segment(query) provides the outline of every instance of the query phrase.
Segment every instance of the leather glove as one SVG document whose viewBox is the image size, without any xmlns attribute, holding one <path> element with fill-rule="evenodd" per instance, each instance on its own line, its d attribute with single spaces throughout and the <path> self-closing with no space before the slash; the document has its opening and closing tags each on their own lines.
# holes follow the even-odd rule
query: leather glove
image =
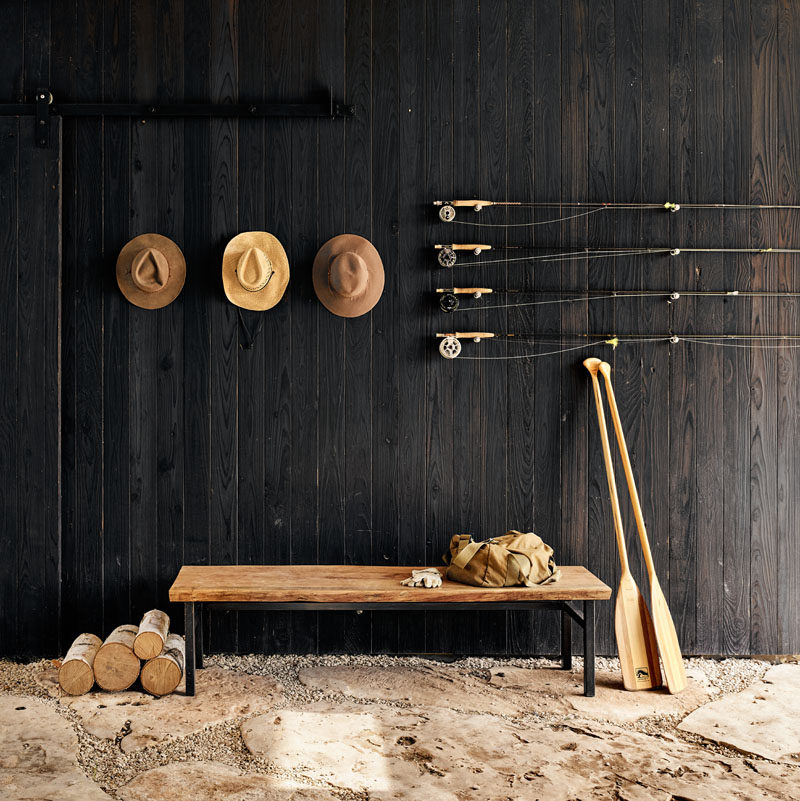
<svg viewBox="0 0 800 801">
<path fill-rule="evenodd" d="M 431 588 L 436 588 L 442 586 L 442 577 L 439 571 L 435 568 L 425 568 L 427 569 L 412 570 L 412 575 L 400 583 L 405 586 Z"/>
</svg>

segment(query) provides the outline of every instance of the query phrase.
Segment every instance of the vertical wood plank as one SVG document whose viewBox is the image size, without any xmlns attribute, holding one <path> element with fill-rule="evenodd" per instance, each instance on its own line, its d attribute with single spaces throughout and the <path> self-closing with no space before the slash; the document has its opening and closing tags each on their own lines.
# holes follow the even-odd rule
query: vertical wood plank
<svg viewBox="0 0 800 801">
<path fill-rule="evenodd" d="M 419 269 L 430 271 L 429 286 L 431 292 L 437 287 L 450 285 L 451 276 L 436 265 L 432 245 L 450 236 L 448 226 L 441 222 L 428 204 L 436 199 L 452 199 L 455 190 L 454 175 L 455 108 L 454 103 L 454 5 L 452 0 L 431 0 L 426 5 L 425 46 L 428 63 L 425 73 L 425 185 L 430 193 L 425 199 L 427 225 Z M 453 533 L 454 446 L 453 417 L 454 375 L 464 366 L 444 359 L 438 354 L 435 333 L 450 321 L 435 309 L 427 315 L 426 326 L 425 380 L 426 516 L 426 564 L 438 565 Z M 443 613 L 426 613 L 425 650 L 437 652 L 445 649 L 447 615 Z"/>
<path fill-rule="evenodd" d="M 78 433 L 76 420 L 77 408 L 77 342 L 78 328 L 77 313 L 78 297 L 77 288 L 79 277 L 75 268 L 77 256 L 77 194 L 75 190 L 77 155 L 76 125 L 68 124 L 62 127 L 62 154 L 61 179 L 63 188 L 61 246 L 63 279 L 61 293 L 61 433 L 60 440 L 61 451 L 60 468 L 62 493 L 61 507 L 62 555 L 59 623 L 65 640 L 78 626 L 75 596 L 70 594 L 70 583 L 76 580 L 77 568 L 72 554 L 80 554 L 78 522 L 80 515 L 77 496 L 79 463 L 77 456 Z M 72 98 L 76 97 L 77 49 L 77 14 L 74 6 L 57 5 L 52 8 L 51 28 L 53 32 L 51 48 L 53 89 L 59 96 Z M 26 127 L 22 122 L 21 131 Z"/>
<path fill-rule="evenodd" d="M 168 591 L 183 562 L 184 507 L 184 390 L 182 365 L 184 361 L 184 321 L 182 294 L 157 314 L 157 368 L 156 399 L 158 418 L 156 429 L 157 508 L 158 528 L 158 566 L 157 601 L 160 609 L 166 608 L 172 619 L 180 619 L 181 606 L 168 602 Z M 158 182 L 159 232 L 182 247 L 184 243 L 184 120 L 164 120 L 158 122 Z M 181 102 L 184 95 L 184 8 L 181 0 L 158 0 L 158 102 Z M 193 277 L 190 263 L 187 267 L 188 281 Z"/>
<path fill-rule="evenodd" d="M 319 394 L 318 357 L 314 347 L 317 340 L 317 320 L 322 310 L 314 292 L 310 269 L 318 244 L 315 199 L 317 182 L 316 143 L 314 139 L 315 122 L 295 119 L 292 123 L 291 176 L 292 225 L 291 252 L 296 268 L 292 295 L 291 338 L 292 357 L 291 394 L 292 413 L 291 424 L 292 518 L 292 563 L 313 563 L 318 561 L 320 529 L 319 502 L 317 481 L 318 459 L 318 404 Z M 295 46 L 293 57 L 292 87 L 295 95 L 304 96 L 315 88 L 315 50 L 319 23 L 317 2 L 293 6 L 291 38 Z M 307 652 L 317 650 L 318 629 L 301 615 L 296 615 L 292 631 L 292 651 Z"/>
<path fill-rule="evenodd" d="M 638 458 L 638 488 L 657 575 L 665 588 L 669 572 L 669 526 L 670 522 L 669 459 L 663 458 L 669 446 L 669 348 L 661 342 L 637 346 L 641 355 L 641 435 Z M 669 6 L 657 0 L 644 0 L 643 9 L 642 158 L 642 201 L 663 197 L 670 188 L 670 123 L 669 116 L 670 76 L 664 65 L 669 63 Z M 636 330 L 644 332 L 663 332 L 669 329 L 671 304 L 644 300 L 639 306 L 640 316 Z M 641 228 L 642 243 L 661 243 L 669 241 L 671 214 L 659 211 L 643 212 Z M 642 259 L 638 286 L 648 290 L 663 290 L 671 277 L 668 270 L 651 269 L 650 259 Z"/>
<path fill-rule="evenodd" d="M 723 651 L 728 654 L 750 652 L 750 408 L 750 349 L 724 348 L 723 353 L 723 413 L 726 424 L 723 476 L 724 495 L 723 546 L 725 557 L 723 572 L 724 601 L 723 620 Z M 750 132 L 752 115 L 749 0 L 727 0 L 724 12 L 724 171 L 725 201 L 733 203 L 750 201 L 751 139 Z M 724 325 L 727 332 L 750 333 L 751 302 L 743 299 L 726 304 Z M 737 288 L 750 288 L 751 270 L 749 257 L 736 255 L 725 258 L 726 274 Z M 742 247 L 749 247 L 749 227 L 745 220 L 728 215 L 724 233 Z"/>
<path fill-rule="evenodd" d="M 696 355 L 697 372 L 702 378 L 702 390 L 697 393 L 697 460 L 694 466 L 697 490 L 697 540 L 696 649 L 699 653 L 716 654 L 723 651 L 723 628 L 718 625 L 719 610 L 723 608 L 723 541 L 719 534 L 723 527 L 723 471 L 725 422 L 719 412 L 723 403 L 723 348 L 699 345 Z M 722 3 L 713 1 L 697 4 L 697 55 L 696 102 L 703 111 L 697 115 L 697 196 L 708 202 L 723 195 L 723 44 Z M 701 298 L 695 304 L 695 318 L 703 333 L 722 333 L 724 320 L 724 301 L 717 297 Z M 702 290 L 719 290 L 727 287 L 722 254 L 707 254 L 699 271 L 698 287 Z M 710 209 L 699 213 L 697 241 L 704 244 L 725 242 L 722 213 Z"/>
<path fill-rule="evenodd" d="M 75 263 L 69 267 L 75 271 L 75 454 L 76 464 L 75 485 L 74 550 L 66 551 L 71 570 L 65 575 L 64 598 L 65 639 L 73 638 L 82 631 L 104 631 L 103 604 L 104 527 L 103 508 L 103 443 L 105 424 L 103 411 L 103 289 L 104 283 L 103 230 L 103 146 L 102 121 L 95 119 L 79 119 L 74 122 L 75 145 L 73 169 L 75 193 Z M 93 100 L 101 94 L 102 78 L 101 50 L 94 45 L 103 39 L 103 14 L 92 2 L 79 2 L 76 9 L 76 29 L 84 32 L 77 38 L 75 100 Z"/>
<path fill-rule="evenodd" d="M 264 157 L 268 165 L 265 177 L 266 228 L 277 237 L 286 249 L 290 265 L 290 282 L 283 300 L 266 314 L 262 334 L 265 363 L 263 411 L 265 418 L 264 478 L 265 557 L 269 563 L 288 564 L 292 557 L 292 539 L 295 534 L 292 500 L 293 482 L 291 464 L 292 431 L 291 424 L 293 398 L 291 392 L 293 353 L 290 332 L 295 288 L 298 278 L 302 276 L 303 265 L 297 262 L 291 249 L 293 224 L 292 197 L 292 156 L 293 124 L 292 120 L 273 120 L 266 124 Z M 286 100 L 294 99 L 292 58 L 287 58 L 287 52 L 292 54 L 291 23 L 291 1 L 285 1 L 272 7 L 274 12 L 267 15 L 266 48 L 266 85 L 270 97 Z M 299 615 L 298 633 L 304 619 L 309 637 L 292 641 L 291 613 L 277 613 L 268 618 L 265 646 L 280 653 L 291 650 L 314 651 L 316 643 L 316 621 L 312 615 Z"/>
<path fill-rule="evenodd" d="M 184 156 L 187 167 L 184 178 L 184 233 L 183 250 L 187 263 L 187 280 L 181 295 L 184 313 L 184 360 L 183 365 L 184 405 L 183 409 L 184 517 L 183 555 L 185 564 L 206 564 L 210 563 L 211 505 L 211 337 L 210 300 L 222 290 L 219 275 L 218 248 L 209 246 L 208 235 L 211 217 L 211 120 L 195 119 L 184 122 Z M 192 5 L 192 12 L 184 19 L 184 91 L 187 102 L 200 102 L 211 95 L 211 2 L 207 0 Z"/>
<path fill-rule="evenodd" d="M 614 54 L 616 45 L 614 23 L 614 4 L 612 0 L 593 3 L 587 20 L 588 120 L 587 182 L 589 199 L 615 199 L 614 139 Z M 608 492 L 595 412 L 592 407 L 592 424 L 589 428 L 589 518 L 588 523 L 589 567 L 613 588 L 619 582 L 618 557 L 608 501 Z M 588 288 L 595 290 L 614 287 L 616 259 L 599 259 L 576 263 L 576 270 L 583 267 L 588 277 Z M 603 213 L 588 218 L 588 244 L 602 247 L 615 240 L 613 218 Z M 590 331 L 615 331 L 615 309 L 613 303 L 589 303 L 586 317 Z M 598 620 L 597 631 L 598 649 L 614 649 L 613 615 L 605 615 Z M 593 351 L 586 351 L 573 361 L 580 366 L 584 387 L 589 385 L 590 377 L 580 363 Z M 603 358 L 613 359 L 613 353 L 602 352 Z"/>
<path fill-rule="evenodd" d="M 343 564 L 345 560 L 345 357 L 345 341 L 347 320 L 320 308 L 318 314 L 319 384 L 319 517 L 319 563 L 324 564 Z M 321 121 L 318 128 L 316 158 L 319 171 L 317 193 L 318 246 L 346 230 L 344 194 L 347 158 L 345 151 L 346 131 L 350 121 Z M 335 97 L 345 97 L 345 8 L 336 3 L 322 2 L 320 6 L 319 44 L 320 74 L 327 76 Z M 319 652 L 340 650 L 349 615 L 329 612 L 323 619 L 324 624 L 319 631 Z"/>
<path fill-rule="evenodd" d="M 103 443 L 103 632 L 110 630 L 119 621 L 130 619 L 131 600 L 130 477 L 130 431 L 128 351 L 129 343 L 129 303 L 118 288 L 115 269 L 117 255 L 128 239 L 130 188 L 131 125 L 128 120 L 107 118 L 103 125 L 103 256 L 102 287 L 103 309 L 103 374 L 102 379 L 104 432 Z M 130 95 L 129 49 L 130 45 L 130 5 L 126 0 L 106 9 L 104 17 L 103 97 L 108 102 L 128 102 Z"/>
<path fill-rule="evenodd" d="M 644 53 L 643 48 L 643 9 L 636 3 L 616 3 L 614 21 L 616 44 L 614 62 L 615 111 L 613 133 L 616 199 L 625 202 L 635 202 L 642 199 L 642 138 Z M 642 421 L 641 417 L 642 353 L 638 343 L 620 348 L 606 359 L 613 359 L 615 394 L 637 486 L 642 489 L 649 477 L 642 474 Z M 631 571 L 642 593 L 647 592 L 642 555 L 618 449 L 614 444 L 615 469 L 618 480 L 623 524 L 628 544 Z M 617 332 L 638 332 L 640 328 L 645 305 L 640 300 L 652 305 L 651 299 L 623 298 L 617 301 L 592 301 L 607 312 L 614 312 Z M 621 246 L 635 247 L 640 245 L 644 211 L 622 210 L 611 217 L 614 227 L 614 242 Z M 623 290 L 640 289 L 642 274 L 646 268 L 644 257 L 617 258 L 613 287 Z"/>
<path fill-rule="evenodd" d="M 495 198 L 505 196 L 507 189 L 508 115 L 507 85 L 508 81 L 507 52 L 508 3 L 504 0 L 499 0 L 492 9 L 479 3 L 479 95 L 480 109 L 478 186 L 480 195 Z M 505 360 L 488 360 L 481 363 L 479 391 L 480 417 L 480 483 L 475 489 L 479 495 L 481 535 L 487 537 L 500 535 L 519 524 L 509 521 L 507 508 L 508 480 L 508 368 Z M 506 652 L 507 613 L 479 613 L 476 617 L 475 633 L 477 640 L 473 647 L 488 653 Z M 475 316 L 481 319 L 481 329 L 500 331 L 507 330 L 507 313 L 503 310 L 490 310 Z M 495 264 L 484 273 L 499 288 L 505 287 L 508 270 L 501 264 Z M 507 347 L 479 349 L 485 355 L 503 355 Z M 502 245 L 503 237 L 491 236 L 485 228 L 483 234 Z M 509 236 L 504 239 L 511 244 L 516 241 Z"/>
<path fill-rule="evenodd" d="M 262 327 L 251 347 L 239 331 L 237 391 L 238 419 L 238 466 L 239 564 L 267 564 L 264 512 L 265 463 L 264 456 L 266 419 L 264 399 L 266 351 L 274 347 L 275 341 L 263 337 L 263 326 L 272 310 L 262 312 L 242 309 L 240 313 L 252 334 Z M 266 120 L 239 120 L 238 178 L 239 231 L 270 230 L 266 225 Z M 238 56 L 240 102 L 260 102 L 266 95 L 266 9 L 263 3 L 241 0 L 239 7 L 240 35 Z M 262 647 L 264 615 L 259 614 L 239 614 L 239 650 L 246 653 L 256 652 Z"/>
<path fill-rule="evenodd" d="M 597 543 L 588 541 L 588 533 L 593 512 L 590 502 L 589 473 L 591 467 L 588 461 L 593 443 L 587 404 L 591 391 L 579 351 L 578 358 L 569 353 L 560 358 L 560 484 L 560 513 L 561 541 L 564 562 L 591 565 L 590 554 L 594 554 Z M 577 3 L 562 4 L 561 94 L 573 100 L 561 107 L 561 195 L 564 200 L 588 198 L 588 167 L 587 150 L 589 115 L 588 46 L 587 41 L 590 16 L 588 4 L 583 0 Z M 561 289 L 581 291 L 587 289 L 587 264 L 580 261 L 564 263 L 561 273 Z M 575 332 L 587 331 L 588 313 L 584 304 L 570 304 L 561 314 L 562 331 Z M 587 224 L 582 218 L 565 225 L 562 231 L 565 242 L 587 242 Z M 561 340 L 564 346 L 574 345 L 574 340 Z M 537 526 L 544 515 L 537 512 Z M 541 470 L 549 469 L 545 463 Z"/>
<path fill-rule="evenodd" d="M 371 315 L 366 315 L 346 321 L 345 411 L 345 533 L 346 563 L 351 564 L 372 564 L 375 557 L 372 540 L 373 533 L 372 462 L 372 394 L 373 332 Z M 373 209 L 371 146 L 373 131 L 373 99 L 371 65 L 371 53 L 373 25 L 373 9 L 370 0 L 358 0 L 348 5 L 345 26 L 346 84 L 349 102 L 358 104 L 359 116 L 347 124 L 345 146 L 347 161 L 347 172 L 345 188 L 347 230 L 371 239 L 373 235 L 371 223 Z M 368 652 L 371 645 L 371 614 L 351 615 L 345 630 L 343 648 L 351 652 Z"/>
<path fill-rule="evenodd" d="M 51 131 L 51 146 L 46 149 L 31 147 L 29 127 L 20 123 L 20 135 L 25 134 L 26 144 L 19 143 L 19 197 L 38 213 L 20 215 L 17 231 L 16 331 L 17 354 L 16 419 L 16 465 L 14 477 L 17 495 L 17 542 L 14 577 L 16 582 L 17 608 L 15 650 L 25 656 L 59 648 L 59 629 L 50 622 L 59 619 L 60 515 L 59 431 L 60 419 L 58 332 L 60 327 L 61 255 L 60 250 L 61 206 L 59 165 L 61 154 L 60 124 L 54 124 Z M 50 82 L 50 14 L 47 2 L 29 2 L 24 9 L 24 84 L 28 97 L 37 87 Z"/>
<path fill-rule="evenodd" d="M 570 430 L 568 434 L 575 447 L 562 453 L 562 356 L 545 356 L 534 360 L 528 379 L 532 388 L 533 512 L 533 530 L 552 546 L 563 564 L 570 561 L 570 543 L 585 542 L 585 530 L 572 530 L 581 526 L 579 505 L 585 497 L 585 465 L 576 466 L 585 453 L 584 431 Z M 562 197 L 562 90 L 577 91 L 577 87 L 570 83 L 574 74 L 562 72 L 562 60 L 567 38 L 572 41 L 572 23 L 562 31 L 561 16 L 563 4 L 558 1 L 551 10 L 534 5 L 533 142 L 533 191 L 535 200 L 548 201 Z M 533 639 L 518 643 L 521 653 L 549 653 L 555 651 L 558 620 L 554 612 L 533 614 Z M 560 331 L 562 310 L 559 304 L 536 307 L 532 315 L 520 312 L 518 326 L 527 328 L 530 318 L 532 330 L 552 333 Z M 557 268 L 541 270 L 527 269 L 520 287 L 560 292 L 564 271 Z M 532 244 L 556 245 L 564 242 L 565 224 L 549 224 L 533 228 Z M 580 110 L 585 94 L 579 91 L 575 109 L 576 115 L 563 129 L 567 138 L 585 120 Z M 568 488 L 561 485 L 566 475 L 571 482 L 577 475 L 569 466 L 584 472 L 579 488 L 569 487 L 569 496 L 577 499 L 563 507 Z M 583 377 L 570 365 L 567 375 L 581 393 Z M 555 349 L 552 340 L 543 340 L 533 348 L 534 352 L 546 353 Z M 527 393 L 521 388 L 509 397 L 509 404 L 521 404 Z M 562 216 L 550 208 L 538 215 L 541 220 Z M 562 523 L 562 507 L 570 517 L 569 531 Z M 578 317 L 585 316 L 585 309 L 576 303 Z M 517 362 L 511 362 L 510 375 L 517 369 Z M 515 170 L 509 170 L 509 181 L 515 180 Z M 518 451 L 512 439 L 510 455 Z M 582 59 L 570 62 L 570 70 Z"/>
<path fill-rule="evenodd" d="M 535 85 L 534 62 L 536 58 L 534 8 L 528 3 L 511 0 L 507 5 L 507 17 L 514 22 L 506 27 L 507 69 L 506 93 L 507 135 L 504 197 L 527 197 L 535 185 L 534 104 L 531 100 Z M 534 481 L 536 417 L 535 407 L 539 394 L 534 387 L 535 360 L 520 359 L 507 362 L 507 408 L 505 437 L 507 441 L 507 519 L 504 526 L 526 531 L 534 530 L 535 485 Z M 532 621 L 545 616 L 512 612 L 507 614 L 508 649 L 515 653 L 530 653 L 532 649 L 543 650 L 544 646 L 538 639 L 533 641 Z M 530 331 L 534 329 L 535 316 L 532 307 L 522 307 L 506 314 L 502 324 L 504 329 L 511 325 Z M 508 270 L 507 287 L 529 290 L 533 285 L 532 270 L 526 266 Z M 514 243 L 533 244 L 533 228 L 517 229 Z M 490 296 L 489 305 L 502 304 L 513 296 Z M 549 530 L 543 537 L 554 549 L 559 547 Z M 531 215 L 522 216 L 518 210 L 513 221 L 533 220 Z M 558 83 L 552 77 L 545 83 L 549 88 Z M 559 40 L 559 31 L 553 44 Z"/>
<path fill-rule="evenodd" d="M 796 534 L 800 522 L 795 501 L 800 490 L 800 467 L 794 445 L 800 436 L 800 373 L 795 349 L 788 346 L 778 351 L 777 485 L 777 652 L 789 654 L 800 640 L 800 618 L 797 613 L 800 603 L 800 554 Z M 797 175 L 800 146 L 796 130 L 800 122 L 800 107 L 786 80 L 778 80 L 778 156 L 776 186 L 780 203 L 792 204 L 799 193 Z M 778 31 L 778 76 L 795 76 L 799 66 L 797 48 L 800 41 L 800 14 L 796 4 L 782 0 L 779 8 Z M 800 237 L 797 212 L 778 212 L 776 233 L 779 247 L 793 247 Z M 782 332 L 797 334 L 797 298 L 783 298 L 778 301 L 776 323 Z M 778 289 L 782 291 L 798 291 L 798 283 L 791 257 L 778 258 Z"/>
<path fill-rule="evenodd" d="M 130 304 L 129 309 L 129 339 L 128 360 L 130 396 L 129 452 L 130 464 L 131 614 L 136 618 L 152 607 L 157 596 L 158 556 L 157 471 L 157 338 L 159 310 L 145 310 Z M 158 232 L 158 124 L 132 120 L 129 124 L 131 128 L 130 177 L 130 212 L 127 239 L 148 232 Z M 130 53 L 132 101 L 149 102 L 157 92 L 158 69 L 156 17 L 156 0 L 132 0 Z"/>
<path fill-rule="evenodd" d="M 0 215 L 7 223 L 0 234 L 3 255 L 0 264 L 0 372 L 5 378 L 0 384 L 0 476 L 4 477 L 0 485 L 0 515 L 7 533 L 6 556 L 0 563 L 0 602 L 4 611 L 0 618 L 0 647 L 4 655 L 17 656 L 16 628 L 19 617 L 16 572 L 19 544 L 19 507 L 16 476 L 18 457 L 17 399 L 18 373 L 18 315 L 17 288 L 19 268 L 18 252 L 19 204 L 19 150 L 20 126 L 18 118 L 5 118 L 0 121 Z"/>
<path fill-rule="evenodd" d="M 684 651 L 691 653 L 695 647 L 696 623 L 697 496 L 693 472 L 697 457 L 696 426 L 697 402 L 696 375 L 696 346 L 684 341 L 670 346 L 670 501 L 669 572 L 661 581 L 668 598 L 671 612 L 680 643 Z M 687 0 L 675 4 L 670 23 L 670 134 L 671 196 L 690 202 L 696 199 L 696 111 L 691 95 L 696 79 L 696 20 L 694 3 Z M 670 234 L 677 247 L 688 246 L 694 241 L 697 212 L 683 210 L 671 216 Z M 664 273 L 669 273 L 674 284 L 688 289 L 697 286 L 692 260 L 682 256 L 665 258 Z M 681 303 L 672 306 L 672 325 L 676 331 L 691 333 L 694 329 L 695 302 L 685 297 Z"/>
<path fill-rule="evenodd" d="M 6 611 L 0 616 L 0 654 L 17 656 L 16 628 L 18 617 L 16 567 L 19 544 L 19 515 L 16 470 L 17 466 L 17 435 L 18 337 L 17 288 L 19 267 L 18 256 L 18 230 L 21 217 L 19 176 L 20 138 L 30 134 L 28 127 L 17 118 L 8 117 L 0 120 L 0 217 L 5 223 L 0 236 L 1 253 L 0 260 L 0 373 L 3 377 L 0 389 L 0 513 L 6 535 L 6 557 L 0 564 L 0 608 Z M 11 101 L 22 100 L 24 5 L 17 3 L 5 10 L 0 36 L 0 93 Z"/>
<path fill-rule="evenodd" d="M 453 166 L 451 192 L 458 197 L 472 197 L 480 178 L 480 146 L 483 115 L 480 93 L 481 64 L 480 59 L 480 3 L 473 1 L 454 5 L 453 130 Z M 452 501 L 454 505 L 451 534 L 472 534 L 477 540 L 490 536 L 482 521 L 482 452 L 485 444 L 482 439 L 482 417 L 487 412 L 481 408 L 481 389 L 483 361 L 454 360 L 452 426 L 450 431 L 453 441 L 453 484 Z M 467 653 L 475 650 L 480 633 L 471 626 L 458 625 L 459 620 L 450 613 L 444 622 L 443 645 L 445 650 L 457 653 Z M 459 281 L 472 282 L 488 268 L 461 267 L 454 270 Z M 470 355 L 490 355 L 484 346 L 466 342 Z M 476 319 L 483 323 L 484 315 L 479 315 Z"/>
<path fill-rule="evenodd" d="M 756 653 L 775 653 L 777 649 L 777 498 L 776 491 L 777 449 L 777 359 L 775 350 L 759 346 L 752 347 L 750 382 L 751 393 L 750 458 L 750 565 L 751 575 L 750 596 L 751 618 L 750 647 Z M 777 175 L 778 129 L 776 111 L 778 96 L 777 51 L 777 3 L 772 0 L 751 0 L 752 107 L 752 146 L 751 199 L 753 203 L 769 203 L 778 194 Z M 757 255 L 752 258 L 752 287 L 757 290 L 774 290 L 777 285 L 778 268 L 774 255 Z M 757 298 L 752 301 L 752 334 L 770 334 L 776 321 L 777 304 L 773 298 Z M 769 211 L 753 211 L 750 220 L 752 247 L 770 247 Z"/>
<path fill-rule="evenodd" d="M 225 246 L 238 231 L 237 161 L 238 133 L 237 123 L 234 119 L 214 118 L 211 122 L 211 198 L 209 244 L 213 259 L 209 266 L 215 291 L 208 299 L 211 322 L 211 452 L 210 556 L 213 564 L 235 564 L 238 560 L 238 448 L 237 387 L 239 327 L 236 307 L 227 301 L 221 286 L 221 261 Z M 237 19 L 238 3 L 212 3 L 211 34 L 211 102 L 235 102 L 238 98 L 238 34 Z M 235 612 L 211 615 L 211 633 L 210 650 L 233 651 L 237 646 L 238 630 Z"/>
<path fill-rule="evenodd" d="M 371 396 L 372 400 L 373 528 L 372 543 L 374 564 L 397 564 L 400 514 L 399 481 L 400 394 L 398 349 L 400 344 L 397 330 L 398 308 L 397 296 L 406 272 L 401 273 L 398 261 L 400 236 L 399 207 L 400 163 L 387 154 L 400 153 L 399 108 L 399 77 L 400 73 L 399 20 L 401 3 L 397 0 L 387 0 L 373 20 L 371 69 L 373 106 L 372 125 L 381 134 L 379 139 L 373 138 L 371 150 L 372 240 L 381 255 L 385 272 L 385 285 L 382 297 L 370 314 L 372 321 L 373 358 Z M 373 613 L 372 650 L 376 652 L 398 652 L 398 614 Z"/>
<path fill-rule="evenodd" d="M 425 565 L 427 522 L 426 516 L 425 443 L 426 393 L 425 368 L 429 342 L 425 315 L 430 280 L 426 262 L 426 211 L 430 210 L 425 170 L 426 111 L 425 104 L 425 78 L 427 61 L 421 59 L 405 60 L 402 55 L 420 48 L 427 52 L 425 9 L 424 3 L 399 3 L 398 96 L 399 143 L 394 161 L 398 174 L 398 251 L 397 256 L 394 319 L 388 323 L 397 329 L 397 346 L 399 401 L 398 441 L 399 455 L 398 494 L 401 505 L 397 527 L 398 563 L 404 565 Z M 420 652 L 425 650 L 425 612 L 399 616 L 398 652 Z"/>
</svg>

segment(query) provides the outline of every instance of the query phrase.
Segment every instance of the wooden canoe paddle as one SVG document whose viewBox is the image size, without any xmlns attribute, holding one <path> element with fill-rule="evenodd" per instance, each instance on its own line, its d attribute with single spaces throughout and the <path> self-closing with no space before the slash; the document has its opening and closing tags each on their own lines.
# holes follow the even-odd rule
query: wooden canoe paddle
<svg viewBox="0 0 800 801">
<path fill-rule="evenodd" d="M 687 681 L 680 647 L 670 611 L 656 574 L 633 472 L 611 381 L 611 367 L 607 362 L 603 362 L 598 366 L 604 377 L 612 417 L 623 464 L 646 567 L 650 583 L 651 608 L 657 646 L 661 656 L 665 681 L 668 691 L 673 694 L 678 693 L 686 687 Z"/>
<path fill-rule="evenodd" d="M 614 471 L 599 382 L 597 375 L 601 360 L 596 358 L 588 358 L 582 363 L 591 374 L 609 490 L 621 570 L 615 605 L 615 632 L 625 689 L 632 690 L 650 689 L 662 685 L 653 624 L 644 599 L 630 571 L 625 542 Z"/>
</svg>

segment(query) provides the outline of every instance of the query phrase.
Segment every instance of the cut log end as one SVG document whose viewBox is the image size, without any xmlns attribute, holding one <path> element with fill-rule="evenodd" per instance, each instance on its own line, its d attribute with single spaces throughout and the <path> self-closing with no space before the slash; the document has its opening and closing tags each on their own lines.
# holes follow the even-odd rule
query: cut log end
<svg viewBox="0 0 800 801">
<path fill-rule="evenodd" d="M 70 695 L 81 695 L 89 692 L 94 684 L 95 678 L 93 666 L 96 655 L 102 643 L 99 637 L 90 633 L 83 633 L 74 640 L 59 669 L 58 680 L 63 691 Z"/>
<path fill-rule="evenodd" d="M 141 682 L 143 689 L 155 696 L 162 696 L 172 692 L 176 689 L 183 677 L 185 658 L 185 647 L 183 638 L 175 634 L 169 634 L 165 643 L 163 651 L 156 657 L 150 660 L 141 669 Z"/>
<path fill-rule="evenodd" d="M 176 663 L 170 660 L 158 658 L 154 658 L 143 666 L 141 674 L 141 681 L 143 689 L 155 696 L 162 696 L 173 692 L 179 684 L 182 678 L 182 672 Z"/>
<path fill-rule="evenodd" d="M 92 667 L 80 660 L 72 660 L 62 663 L 58 673 L 58 682 L 64 692 L 70 695 L 82 695 L 90 691 L 94 684 L 95 678 Z"/>
<path fill-rule="evenodd" d="M 134 624 L 119 627 L 112 632 L 97 652 L 94 662 L 95 679 L 100 688 L 111 691 L 121 691 L 129 688 L 137 679 L 140 669 L 140 661 L 133 651 L 133 644 L 139 629 Z"/>
<path fill-rule="evenodd" d="M 140 659 L 147 660 L 157 657 L 161 653 L 168 636 L 170 618 L 166 613 L 155 608 L 145 613 L 139 625 L 138 634 L 135 639 L 133 647 L 134 652 Z"/>
<path fill-rule="evenodd" d="M 134 645 L 134 652 L 139 659 L 148 660 L 158 656 L 163 649 L 164 641 L 158 633 L 150 631 L 141 632 L 136 638 Z"/>
</svg>

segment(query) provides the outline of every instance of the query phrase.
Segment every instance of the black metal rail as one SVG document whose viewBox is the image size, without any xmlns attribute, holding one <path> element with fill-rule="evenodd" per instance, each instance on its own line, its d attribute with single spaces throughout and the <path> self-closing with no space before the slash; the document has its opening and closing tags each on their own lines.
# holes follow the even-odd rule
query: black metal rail
<svg viewBox="0 0 800 801">
<path fill-rule="evenodd" d="M 231 103 L 181 103 L 177 104 L 96 102 L 62 103 L 56 101 L 49 89 L 36 89 L 34 103 L 0 103 L 0 116 L 35 116 L 35 143 L 37 147 L 48 147 L 50 139 L 50 119 L 55 116 L 66 118 L 95 117 L 127 117 L 140 119 L 217 117 L 238 118 L 344 118 L 356 116 L 356 106 L 335 101 L 331 91 L 326 101 L 278 103 L 271 102 Z"/>
<path fill-rule="evenodd" d="M 560 611 L 561 625 L 561 660 L 563 669 L 568 670 L 572 667 L 571 625 L 573 620 L 583 628 L 584 654 L 584 695 L 591 698 L 595 693 L 595 608 L 593 600 L 583 600 L 583 615 L 572 607 L 568 601 L 494 602 L 454 603 L 447 602 L 417 603 L 325 603 L 303 602 L 184 602 L 185 632 L 185 692 L 192 697 L 195 693 L 195 670 L 203 667 L 203 624 L 204 606 L 224 610 L 249 611 L 376 611 L 533 611 L 537 609 L 555 609 Z"/>
</svg>

